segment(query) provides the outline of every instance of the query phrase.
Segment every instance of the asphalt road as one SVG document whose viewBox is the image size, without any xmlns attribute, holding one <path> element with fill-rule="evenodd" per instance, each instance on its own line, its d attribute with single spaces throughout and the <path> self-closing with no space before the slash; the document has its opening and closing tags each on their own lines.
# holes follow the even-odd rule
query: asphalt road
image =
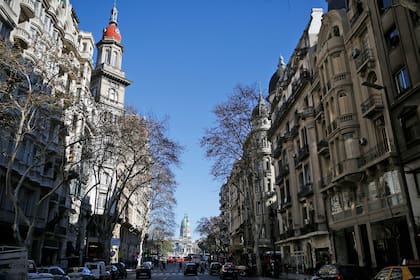
<svg viewBox="0 0 420 280">
<path fill-rule="evenodd" d="M 194 275 L 190 275 L 184 276 L 183 271 L 179 269 L 179 264 L 175 263 L 173 264 L 167 264 L 164 269 L 155 267 L 152 271 L 152 280 L 214 280 L 220 280 L 219 275 L 209 275 L 207 271 L 200 273 L 196 276 Z M 288 274 L 283 274 L 276 280 L 309 280 L 311 276 L 298 274 L 290 273 Z M 238 280 L 275 280 L 275 278 L 259 277 L 239 277 Z M 128 279 L 136 279 L 135 270 L 128 270 Z M 146 277 L 141 279 L 147 279 Z"/>
</svg>

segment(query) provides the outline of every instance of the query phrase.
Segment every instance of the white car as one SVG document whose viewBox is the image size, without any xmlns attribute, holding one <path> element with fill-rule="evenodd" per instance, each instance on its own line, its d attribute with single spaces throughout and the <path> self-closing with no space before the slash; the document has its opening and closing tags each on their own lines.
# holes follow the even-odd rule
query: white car
<svg viewBox="0 0 420 280">
<path fill-rule="evenodd" d="M 92 272 L 86 267 L 72 267 L 68 269 L 68 276 L 69 276 L 71 280 L 93 280 L 94 278 Z"/>
</svg>

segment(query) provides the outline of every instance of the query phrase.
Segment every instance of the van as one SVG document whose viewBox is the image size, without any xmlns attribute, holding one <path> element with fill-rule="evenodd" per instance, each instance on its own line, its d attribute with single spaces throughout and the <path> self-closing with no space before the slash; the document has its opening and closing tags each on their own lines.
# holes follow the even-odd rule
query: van
<svg viewBox="0 0 420 280">
<path fill-rule="evenodd" d="M 91 272 L 94 278 L 95 279 L 99 279 L 101 280 L 106 278 L 107 274 L 107 272 L 105 266 L 105 262 L 103 261 L 97 261 L 93 262 L 87 262 L 85 263 L 85 267 L 89 269 Z"/>
</svg>

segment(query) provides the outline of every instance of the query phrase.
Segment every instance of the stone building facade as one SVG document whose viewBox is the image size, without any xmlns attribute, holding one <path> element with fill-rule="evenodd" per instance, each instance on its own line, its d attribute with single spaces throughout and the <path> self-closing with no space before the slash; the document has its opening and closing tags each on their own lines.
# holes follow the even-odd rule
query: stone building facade
<svg viewBox="0 0 420 280">
<path fill-rule="evenodd" d="M 62 186 L 45 201 L 34 232 L 34 238 L 30 250 L 30 256 L 39 264 L 58 264 L 64 267 L 71 265 L 81 265 L 87 256 L 87 247 L 90 242 L 88 232 L 88 222 L 92 216 L 98 213 L 100 191 L 93 187 L 95 183 L 83 156 L 92 151 L 92 143 L 82 140 L 94 135 L 97 116 L 110 115 L 118 116 L 124 114 L 124 99 L 125 89 L 130 83 L 122 69 L 123 46 L 118 28 L 117 8 L 113 7 L 110 19 L 101 39 L 96 45 L 98 53 L 95 67 L 93 60 L 95 42 L 91 33 L 80 30 L 78 26 L 79 20 L 69 0 L 0 0 L 0 35 L 1 39 L 21 48 L 24 57 L 34 61 L 49 60 L 39 52 L 41 46 L 58 57 L 69 59 L 77 71 L 77 75 L 73 76 L 65 70 L 51 90 L 71 96 L 72 103 L 60 120 L 67 132 L 61 139 L 66 148 L 61 156 L 59 150 L 51 151 L 54 157 L 65 157 L 64 174 L 67 174 Z M 135 199 L 143 199 L 141 195 L 134 195 L 126 212 L 122 215 L 121 222 L 115 229 L 113 241 L 114 260 L 134 258 L 141 247 L 140 242 L 147 218 L 147 207 Z M 47 169 L 41 168 L 33 171 L 25 184 L 25 191 L 22 200 L 26 202 L 26 209 L 31 210 L 39 198 L 50 190 L 57 181 L 55 175 L 57 167 Z M 1 204 L 0 211 L 1 230 L 4 244 L 13 245 L 14 239 L 11 233 L 12 208 L 2 187 L 0 193 Z M 27 142 L 25 150 L 28 154 L 25 161 L 21 161 L 19 166 L 14 166 L 17 176 L 21 168 L 30 165 L 35 153 L 33 147 L 40 145 L 39 139 L 45 139 L 39 136 L 50 133 L 52 138 L 57 137 L 50 126 Z M 0 175 L 2 182 L 5 175 L 5 158 L 0 159 Z M 5 148 L 7 144 L 2 137 L 0 147 Z"/>
<path fill-rule="evenodd" d="M 399 263 L 405 258 L 418 258 L 419 234 L 419 129 L 420 125 L 418 104 L 419 62 L 419 9 L 414 1 L 399 1 L 329 0 L 327 13 L 313 8 L 310 20 L 287 64 L 281 58 L 277 69 L 270 81 L 268 96 L 271 124 L 267 134 L 272 146 L 271 158 L 274 170 L 274 180 L 277 203 L 276 220 L 279 230 L 274 237 L 275 249 L 281 252 L 282 262 L 298 272 L 308 271 L 325 262 L 358 264 L 375 270 L 387 265 Z M 230 204 L 224 199 L 223 215 L 230 218 L 232 248 L 247 250 L 257 239 L 246 225 L 246 209 L 253 209 L 248 205 L 258 200 L 258 194 L 252 194 L 252 199 L 241 198 L 241 192 L 229 192 Z M 256 170 L 249 172 L 236 163 L 227 184 L 236 183 L 239 178 L 249 178 Z"/>
</svg>

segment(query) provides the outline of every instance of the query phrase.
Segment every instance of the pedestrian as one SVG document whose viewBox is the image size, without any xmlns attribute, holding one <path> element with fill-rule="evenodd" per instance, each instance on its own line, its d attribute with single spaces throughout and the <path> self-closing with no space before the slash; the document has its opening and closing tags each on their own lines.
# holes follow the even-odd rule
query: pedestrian
<svg viewBox="0 0 420 280">
<path fill-rule="evenodd" d="M 179 262 L 179 271 L 182 271 L 182 262 Z"/>
</svg>

